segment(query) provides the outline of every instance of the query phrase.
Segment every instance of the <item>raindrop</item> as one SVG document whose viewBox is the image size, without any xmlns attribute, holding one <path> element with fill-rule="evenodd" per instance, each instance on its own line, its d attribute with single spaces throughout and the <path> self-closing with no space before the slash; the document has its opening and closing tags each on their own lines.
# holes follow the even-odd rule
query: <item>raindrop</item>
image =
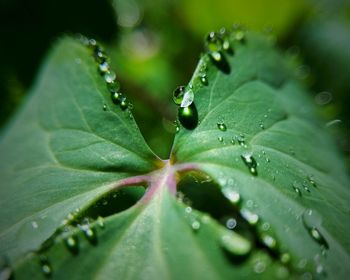
<svg viewBox="0 0 350 280">
<path fill-rule="evenodd" d="M 222 189 L 222 192 L 224 195 L 231 203 L 236 204 L 240 203 L 241 200 L 240 195 L 239 193 L 235 191 L 228 187 L 226 187 Z"/>
<path fill-rule="evenodd" d="M 91 226 L 90 222 L 91 222 L 89 218 L 84 218 L 83 222 L 79 226 L 79 227 L 83 232 L 88 241 L 92 244 L 95 245 L 97 244 L 97 239 L 96 230 Z"/>
<path fill-rule="evenodd" d="M 179 107 L 178 114 L 178 118 L 183 127 L 184 127 L 191 130 L 195 128 L 198 124 L 198 114 L 197 109 L 194 102 L 189 106 L 187 107 Z"/>
<path fill-rule="evenodd" d="M 245 142 L 245 136 L 242 134 L 241 134 L 236 137 L 237 141 L 239 144 L 239 145 L 244 147 L 246 145 Z"/>
<path fill-rule="evenodd" d="M 206 41 L 208 49 L 212 52 L 217 52 L 221 50 L 222 48 L 222 40 L 220 36 L 215 32 L 210 32 L 207 36 Z"/>
<path fill-rule="evenodd" d="M 217 122 L 217 126 L 219 130 L 224 131 L 228 130 L 227 129 L 227 128 L 223 120 L 221 120 Z"/>
<path fill-rule="evenodd" d="M 229 218 L 226 222 L 226 226 L 227 228 L 232 230 L 233 229 L 236 227 L 237 223 L 236 219 L 232 218 Z"/>
<path fill-rule="evenodd" d="M 309 182 L 313 187 L 317 187 L 317 184 L 316 183 L 313 175 L 309 175 L 308 177 L 307 175 L 307 178 Z"/>
<path fill-rule="evenodd" d="M 192 212 L 192 208 L 189 206 L 185 208 L 185 212 L 189 214 Z"/>
<path fill-rule="evenodd" d="M 283 264 L 289 263 L 288 262 L 290 261 L 291 257 L 289 253 L 283 253 L 282 255 L 281 253 L 280 260 Z"/>
<path fill-rule="evenodd" d="M 101 74 L 105 74 L 105 73 L 109 72 L 109 64 L 105 61 L 99 64 L 99 70 Z"/>
<path fill-rule="evenodd" d="M 201 225 L 199 221 L 195 220 L 196 221 L 193 221 L 191 226 L 193 230 L 197 231 L 198 230 L 199 230 Z"/>
<path fill-rule="evenodd" d="M 257 174 L 257 164 L 251 152 L 248 152 L 243 154 L 242 153 L 241 157 L 244 162 L 249 169 L 249 170 L 251 174 L 256 176 Z"/>
<path fill-rule="evenodd" d="M 112 102 L 117 105 L 121 103 L 121 102 L 124 97 L 122 93 L 115 92 L 111 94 Z"/>
<path fill-rule="evenodd" d="M 203 85 L 208 85 L 208 79 L 206 74 L 201 74 L 200 76 L 200 80 Z"/>
<path fill-rule="evenodd" d="M 223 137 L 219 136 L 218 139 L 218 141 L 222 143 L 223 141 Z"/>
<path fill-rule="evenodd" d="M 104 62 L 107 58 L 102 48 L 96 45 L 94 47 L 94 54 L 95 60 L 99 63 L 100 63 Z"/>
<path fill-rule="evenodd" d="M 310 192 L 310 190 L 308 186 L 306 181 L 303 181 L 302 185 L 305 191 Z"/>
<path fill-rule="evenodd" d="M 127 97 L 122 97 L 120 103 L 120 107 L 123 111 L 127 109 L 129 105 L 129 103 L 126 98 Z"/>
<path fill-rule="evenodd" d="M 107 83 L 114 83 L 114 82 L 116 78 L 116 74 L 112 71 L 109 71 L 104 74 L 104 78 Z"/>
<path fill-rule="evenodd" d="M 52 274 L 52 268 L 48 259 L 45 255 L 41 255 L 40 257 L 40 261 L 41 269 L 42 273 L 46 276 L 44 277 L 50 277 Z"/>
<path fill-rule="evenodd" d="M 231 141 L 230 141 L 232 145 L 235 145 L 235 139 L 236 138 L 232 137 Z"/>
<path fill-rule="evenodd" d="M 259 219 L 258 215 L 245 208 L 242 208 L 240 211 L 241 214 L 244 219 L 251 225 L 256 225 Z"/>
<path fill-rule="evenodd" d="M 107 109 L 107 105 L 105 103 L 103 106 L 103 111 L 106 111 Z"/>
<path fill-rule="evenodd" d="M 73 236 L 68 236 L 64 241 L 66 246 L 71 253 L 75 255 L 78 254 L 79 250 L 79 242 L 77 237 L 72 235 Z"/>
<path fill-rule="evenodd" d="M 317 214 L 314 210 L 310 209 L 309 209 L 304 212 L 302 217 L 303 219 L 303 223 L 312 238 L 321 245 L 328 249 L 329 247 L 328 243 L 324 237 L 319 230 L 318 227 L 320 227 L 322 223 L 322 219 L 320 215 Z"/>
<path fill-rule="evenodd" d="M 32 221 L 31 224 L 34 229 L 37 229 L 39 227 L 37 222 L 36 221 Z"/>
<path fill-rule="evenodd" d="M 276 239 L 275 239 L 271 236 L 266 234 L 262 234 L 261 239 L 262 243 L 266 246 L 271 249 L 275 249 L 277 244 Z"/>
<path fill-rule="evenodd" d="M 262 230 L 264 231 L 268 231 L 270 228 L 270 224 L 268 222 L 264 222 L 261 227 Z"/>
<path fill-rule="evenodd" d="M 298 186 L 296 180 L 294 183 L 293 181 L 292 187 L 296 194 L 301 197 L 302 195 L 300 188 Z"/>
<path fill-rule="evenodd" d="M 230 50 L 230 43 L 228 39 L 226 38 L 225 38 L 222 45 L 223 50 L 228 51 Z"/>
<path fill-rule="evenodd" d="M 261 123 L 260 121 L 259 126 L 263 131 L 265 128 L 265 127 L 262 121 Z"/>
<path fill-rule="evenodd" d="M 183 98 L 181 102 L 180 107 L 187 107 L 191 105 L 194 99 L 194 94 L 192 90 L 193 89 L 190 89 L 188 90 L 184 93 Z"/>
<path fill-rule="evenodd" d="M 216 62 L 221 62 L 222 60 L 222 54 L 220 52 L 216 51 L 213 51 L 209 53 L 210 57 Z"/>
<path fill-rule="evenodd" d="M 254 266 L 254 272 L 258 274 L 260 274 L 264 272 L 266 268 L 266 265 L 264 261 L 259 260 L 259 261 L 256 262 Z"/>
<path fill-rule="evenodd" d="M 180 86 L 176 88 L 173 93 L 173 100 L 176 105 L 181 105 L 182 101 L 184 97 L 185 91 L 185 86 Z"/>
<path fill-rule="evenodd" d="M 246 239 L 241 236 L 230 231 L 223 231 L 224 233 L 221 237 L 220 241 L 221 245 L 225 250 L 234 255 L 237 256 L 241 257 L 245 256 L 249 254 L 251 250 L 251 243 Z"/>
</svg>

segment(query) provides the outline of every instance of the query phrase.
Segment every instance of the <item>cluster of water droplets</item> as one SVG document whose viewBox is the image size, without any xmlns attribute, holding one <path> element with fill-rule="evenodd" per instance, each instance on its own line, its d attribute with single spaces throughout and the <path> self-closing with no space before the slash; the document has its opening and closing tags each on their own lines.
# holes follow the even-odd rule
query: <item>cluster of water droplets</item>
<svg viewBox="0 0 350 280">
<path fill-rule="evenodd" d="M 93 39 L 89 39 L 83 36 L 80 36 L 80 41 L 90 49 L 97 64 L 97 68 L 99 72 L 103 77 L 109 91 L 111 95 L 111 98 L 114 104 L 118 105 L 124 112 L 127 108 L 131 109 L 132 105 L 127 99 L 120 91 L 120 85 L 116 78 L 116 73 L 111 69 L 108 57 L 102 47 Z M 107 109 L 107 104 L 103 104 L 103 110 L 106 111 Z"/>
</svg>

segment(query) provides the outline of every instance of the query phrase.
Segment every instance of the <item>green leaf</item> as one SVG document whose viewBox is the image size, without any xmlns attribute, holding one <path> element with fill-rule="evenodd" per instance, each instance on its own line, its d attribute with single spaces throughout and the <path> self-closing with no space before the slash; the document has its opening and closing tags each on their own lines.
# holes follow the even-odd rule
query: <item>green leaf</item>
<svg viewBox="0 0 350 280">
<path fill-rule="evenodd" d="M 194 101 L 187 110 L 180 108 L 179 120 L 184 125 L 176 135 L 170 161 L 160 161 L 145 144 L 128 110 L 123 111 L 111 102 L 105 83 L 99 75 L 90 50 L 66 38 L 53 53 L 42 73 L 31 99 L 5 134 L 1 144 L 1 154 L 6 156 L 1 167 L 1 178 L 5 183 L 1 189 L 1 204 L 5 210 L 1 212 L 1 252 L 10 256 L 16 279 L 46 277 L 76 279 L 84 278 L 161 279 L 299 278 L 309 279 L 313 276 L 346 279 L 349 270 L 344 264 L 348 263 L 350 246 L 347 236 L 349 229 L 349 182 L 344 165 L 317 117 L 306 91 L 294 79 L 282 56 L 260 35 L 238 32 L 230 34 L 228 51 L 206 53 L 201 59 L 188 88 L 194 92 Z M 112 211 L 105 209 L 102 201 L 120 188 L 130 186 L 148 186 L 140 201 L 126 211 L 119 212 L 114 209 L 126 199 L 122 196 L 118 201 L 106 200 L 112 207 Z M 82 209 L 62 227 L 62 220 L 78 206 Z M 85 217 L 105 215 L 103 226 L 100 218 L 92 222 Z M 175 199 L 177 188 L 186 195 Z M 237 227 L 228 225 L 229 220 L 237 221 Z M 95 143 L 97 135 L 106 141 Z M 191 199 L 193 208 L 184 203 Z M 109 109 L 102 111 L 104 102 Z"/>
<path fill-rule="evenodd" d="M 349 182 L 344 164 L 339 158 L 334 143 L 325 132 L 325 126 L 317 120 L 313 104 L 304 89 L 296 82 L 281 56 L 263 39 L 248 34 L 245 43 L 236 42 L 233 47 L 234 55 L 225 54 L 230 70 L 228 75 L 212 64 L 207 54 L 201 60 L 191 82 L 195 92 L 195 103 L 198 110 L 200 124 L 193 130 L 181 129 L 176 136 L 173 152 L 176 161 L 197 164 L 199 169 L 206 173 L 220 185 L 224 193 L 237 192 L 243 200 L 240 207 L 249 209 L 259 216 L 262 222 L 269 222 L 281 249 L 290 253 L 294 267 L 300 266 L 300 260 L 305 259 L 311 267 L 323 268 L 330 277 L 335 276 L 345 280 L 350 269 L 344 264 L 349 262 L 350 245 L 348 235 L 350 231 L 349 214 Z M 309 226 L 318 228 L 327 241 L 329 249 L 324 249 L 310 236 Z M 200 74 L 204 63 L 207 69 L 208 86 L 200 86 Z M 255 158 L 257 175 L 250 172 L 248 163 L 243 160 L 246 156 Z M 311 225 L 304 221 L 308 209 L 313 210 Z M 315 222 L 314 216 L 321 216 L 322 222 Z M 321 257 L 323 249 L 328 257 Z M 226 130 L 220 128 L 224 123 Z"/>
<path fill-rule="evenodd" d="M 99 74 L 91 50 L 74 39 L 63 39 L 50 55 L 41 72 L 28 101 L 5 131 L 0 143 L 0 152 L 1 156 L 0 169 L 1 186 L 0 191 L 0 203 L 2 207 L 0 218 L 0 254 L 6 254 L 12 260 L 31 250 L 36 250 L 46 239 L 50 237 L 68 214 L 88 204 L 101 194 L 112 188 L 115 181 L 134 174 L 145 173 L 154 169 L 156 158 L 146 145 L 128 109 L 123 111 L 111 101 L 110 94 L 103 79 Z M 105 104 L 108 110 L 102 110 Z"/>
</svg>

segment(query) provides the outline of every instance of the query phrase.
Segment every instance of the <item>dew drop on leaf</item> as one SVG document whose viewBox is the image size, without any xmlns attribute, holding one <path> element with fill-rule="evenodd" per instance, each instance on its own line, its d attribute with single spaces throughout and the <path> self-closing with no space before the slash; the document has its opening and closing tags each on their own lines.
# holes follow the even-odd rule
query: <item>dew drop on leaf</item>
<svg viewBox="0 0 350 280">
<path fill-rule="evenodd" d="M 208 85 L 208 79 L 206 74 L 201 74 L 200 76 L 200 80 L 203 85 Z"/>
<path fill-rule="evenodd" d="M 296 194 L 301 197 L 302 195 L 301 191 L 296 182 L 293 182 L 292 187 Z"/>
<path fill-rule="evenodd" d="M 250 173 L 253 175 L 257 175 L 257 164 L 251 152 L 246 152 L 241 155 L 241 157 L 244 162 L 249 169 Z"/>
<path fill-rule="evenodd" d="M 99 216 L 97 219 L 97 224 L 98 224 L 100 228 L 104 228 L 105 226 L 103 217 Z"/>
<path fill-rule="evenodd" d="M 221 120 L 217 122 L 217 126 L 219 130 L 224 131 L 228 130 L 227 129 L 227 128 L 225 124 L 222 120 Z"/>
<path fill-rule="evenodd" d="M 200 229 L 201 225 L 199 221 L 198 220 L 194 220 L 196 221 L 193 221 L 191 225 L 192 229 L 196 231 Z"/>
<path fill-rule="evenodd" d="M 118 83 L 115 79 L 115 81 L 111 83 L 107 83 L 107 86 L 109 90 L 112 94 L 120 90 L 120 86 L 119 81 Z"/>
<path fill-rule="evenodd" d="M 213 51 L 209 53 L 210 57 L 216 62 L 221 62 L 222 60 L 222 54 L 220 52 L 216 51 Z"/>
<path fill-rule="evenodd" d="M 98 244 L 97 243 L 97 236 L 95 228 L 92 227 L 90 223 L 92 221 L 88 218 L 84 218 L 81 224 L 79 224 L 79 228 L 81 229 L 84 234 L 84 235 L 89 242 L 94 245 Z"/>
<path fill-rule="evenodd" d="M 127 101 L 126 97 L 122 97 L 120 103 L 120 107 L 123 111 L 127 109 L 129 105 L 128 101 Z"/>
<path fill-rule="evenodd" d="M 264 261 L 260 260 L 258 261 L 254 264 L 254 272 L 258 274 L 260 274 L 264 272 L 266 268 L 266 265 Z"/>
<path fill-rule="evenodd" d="M 222 42 L 223 44 L 221 37 L 215 32 L 211 32 L 207 35 L 206 42 L 207 46 L 209 51 L 213 52 L 217 52 L 221 50 L 222 48 Z"/>
<path fill-rule="evenodd" d="M 123 98 L 124 97 L 122 93 L 115 92 L 111 94 L 112 102 L 117 105 L 118 104 L 120 104 Z"/>
<path fill-rule="evenodd" d="M 236 205 L 237 204 L 239 204 L 241 200 L 240 195 L 239 193 L 235 191 L 228 187 L 226 187 L 222 189 L 222 191 L 223 195 L 232 203 Z"/>
<path fill-rule="evenodd" d="M 222 143 L 224 139 L 222 138 L 224 137 L 219 136 L 218 139 L 218 141 Z"/>
<path fill-rule="evenodd" d="M 226 225 L 227 228 L 232 230 L 233 229 L 236 227 L 237 223 L 236 219 L 232 218 L 229 218 L 228 220 L 227 218 Z"/>
<path fill-rule="evenodd" d="M 184 97 L 185 91 L 185 86 L 180 86 L 176 88 L 173 93 L 173 100 L 176 105 L 181 105 L 182 101 Z"/>
<path fill-rule="evenodd" d="M 65 244 L 68 249 L 71 253 L 75 255 L 78 254 L 79 250 L 79 242 L 77 237 L 75 236 L 69 236 L 65 238 Z"/>
<path fill-rule="evenodd" d="M 241 236 L 237 235 L 234 235 L 231 231 L 227 231 L 222 234 L 222 235 L 220 239 L 221 246 L 228 252 L 233 255 L 236 256 L 241 257 L 245 256 L 249 254 L 251 250 L 251 243 L 246 239 Z"/>
<path fill-rule="evenodd" d="M 107 105 L 105 103 L 103 106 L 103 111 L 106 111 L 107 109 Z"/>
<path fill-rule="evenodd" d="M 105 73 L 109 72 L 109 64 L 105 61 L 101 63 L 100 63 L 98 67 L 99 70 L 101 74 L 105 74 Z"/>
<path fill-rule="evenodd" d="M 178 112 L 178 118 L 183 127 L 184 127 L 191 130 L 197 127 L 198 123 L 198 113 L 194 101 L 190 106 L 186 107 L 179 107 Z"/>
<path fill-rule="evenodd" d="M 192 90 L 193 89 L 190 89 L 188 90 L 184 93 L 183 98 L 181 102 L 180 107 L 187 107 L 191 105 L 194 99 L 194 94 Z"/>
<path fill-rule="evenodd" d="M 277 244 L 276 239 L 271 236 L 267 234 L 262 234 L 260 238 L 261 238 L 262 243 L 267 247 L 271 249 L 275 249 Z"/>
<path fill-rule="evenodd" d="M 44 277 L 50 277 L 52 274 L 52 268 L 48 259 L 45 255 L 41 255 L 40 257 L 40 261 L 41 269 L 42 273 L 46 276 Z"/>
<path fill-rule="evenodd" d="M 107 83 L 114 83 L 115 79 L 116 79 L 116 75 L 115 72 L 111 71 L 109 71 L 104 74 L 104 78 Z"/>
<path fill-rule="evenodd" d="M 328 249 L 329 247 L 328 243 L 324 237 L 321 233 L 318 228 L 320 227 L 322 223 L 322 219 L 320 215 L 318 215 L 315 211 L 311 209 L 307 209 L 302 215 L 303 223 L 305 227 L 308 231 L 311 237 L 317 242 L 321 245 Z"/>
<path fill-rule="evenodd" d="M 258 215 L 245 208 L 242 208 L 240 211 L 241 214 L 244 219 L 251 225 L 256 225 L 259 219 Z"/>
</svg>

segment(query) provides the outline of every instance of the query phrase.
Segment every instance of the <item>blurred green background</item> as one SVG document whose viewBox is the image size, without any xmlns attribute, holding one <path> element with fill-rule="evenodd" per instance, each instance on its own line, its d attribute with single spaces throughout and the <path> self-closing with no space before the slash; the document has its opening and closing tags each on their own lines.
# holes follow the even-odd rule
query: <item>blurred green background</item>
<svg viewBox="0 0 350 280">
<path fill-rule="evenodd" d="M 234 24 L 241 23 L 249 29 L 265 33 L 273 39 L 287 58 L 295 65 L 295 74 L 311 91 L 316 104 L 324 118 L 326 127 L 336 136 L 337 142 L 350 164 L 350 111 L 346 109 L 350 101 L 350 0 L 245 0 L 106 0 L 92 1 L 74 0 L 49 1 L 1 0 L 0 5 L 1 58 L 0 71 L 0 127 L 4 126 L 23 99 L 33 83 L 39 68 L 49 50 L 60 35 L 81 33 L 98 40 L 106 49 L 123 90 L 133 102 L 135 117 L 149 145 L 164 159 L 168 156 L 175 130 L 173 122 L 176 116 L 176 107 L 171 100 L 172 92 L 176 86 L 188 83 L 200 55 L 204 51 L 203 40 L 208 32 L 223 27 L 229 28 Z"/>
</svg>

